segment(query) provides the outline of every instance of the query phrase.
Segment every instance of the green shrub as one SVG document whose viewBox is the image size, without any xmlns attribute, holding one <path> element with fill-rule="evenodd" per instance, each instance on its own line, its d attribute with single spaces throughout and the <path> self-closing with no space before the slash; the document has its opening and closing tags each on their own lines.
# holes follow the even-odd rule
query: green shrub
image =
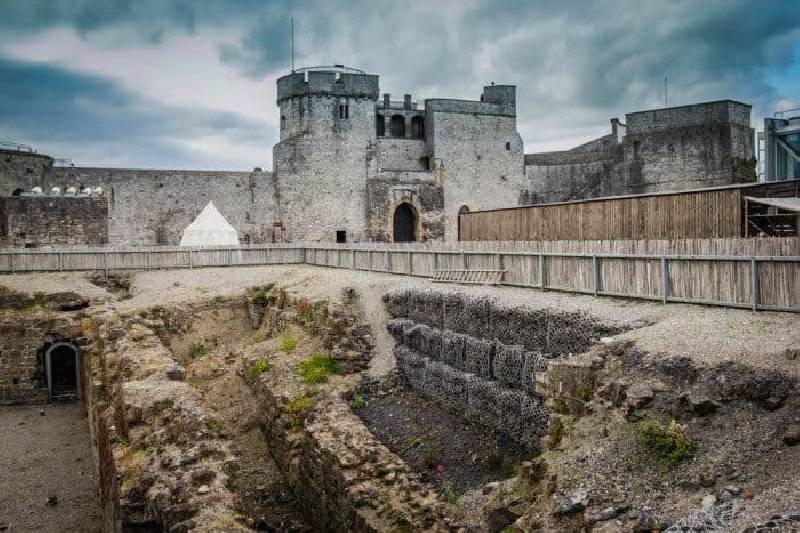
<svg viewBox="0 0 800 533">
<path fill-rule="evenodd" d="M 693 452 L 693 445 L 686 433 L 684 427 L 673 420 L 666 426 L 653 419 L 646 419 L 636 424 L 636 431 L 639 443 L 650 455 L 655 460 L 668 462 L 674 464 L 691 456 Z"/>
<path fill-rule="evenodd" d="M 201 343 L 191 343 L 188 348 L 188 356 L 191 358 L 195 358 L 200 356 L 204 354 L 206 350 L 204 345 Z"/>
<path fill-rule="evenodd" d="M 275 282 L 271 282 L 259 288 L 251 295 L 249 302 L 255 305 L 262 305 L 266 303 L 268 295 L 275 286 Z"/>
<path fill-rule="evenodd" d="M 458 503 L 459 498 L 450 483 L 446 482 L 442 482 L 442 498 L 447 502 L 454 505 Z"/>
<path fill-rule="evenodd" d="M 303 395 L 288 402 L 283 406 L 283 410 L 290 418 L 290 426 L 296 429 L 302 427 L 303 422 L 308 412 L 314 405 L 316 401 L 316 397 L 312 395 Z"/>
<path fill-rule="evenodd" d="M 148 318 L 148 311 L 146 310 L 139 310 L 137 313 L 137 314 L 140 318 L 144 319 Z"/>
<path fill-rule="evenodd" d="M 311 359 L 301 362 L 298 367 L 301 381 L 308 384 L 318 384 L 326 382 L 330 375 L 338 373 L 338 365 L 334 359 L 326 355 L 313 355 Z"/>
<path fill-rule="evenodd" d="M 292 353 L 296 347 L 298 340 L 297 336 L 292 331 L 287 329 L 283 331 L 281 335 L 280 346 L 281 351 L 287 354 Z"/>
<path fill-rule="evenodd" d="M 565 433 L 565 427 L 560 417 L 551 417 L 548 427 L 548 440 L 547 444 L 550 449 L 554 449 L 558 447 Z"/>
<path fill-rule="evenodd" d="M 250 364 L 250 374 L 257 377 L 266 372 L 272 367 L 269 361 L 265 359 L 259 359 Z"/>
<path fill-rule="evenodd" d="M 353 395 L 353 400 L 352 402 L 354 407 L 358 409 L 363 408 L 366 404 L 366 402 L 362 395 L 358 394 Z"/>
</svg>

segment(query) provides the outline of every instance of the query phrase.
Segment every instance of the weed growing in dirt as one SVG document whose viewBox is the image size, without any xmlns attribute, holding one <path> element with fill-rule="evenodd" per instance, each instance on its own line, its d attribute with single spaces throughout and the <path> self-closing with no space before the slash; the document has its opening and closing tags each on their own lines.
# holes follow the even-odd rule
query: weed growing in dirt
<svg viewBox="0 0 800 533">
<path fill-rule="evenodd" d="M 293 331 L 287 329 L 283 331 L 281 335 L 280 346 L 281 351 L 287 354 L 292 353 L 296 347 L 298 340 L 297 335 L 292 332 Z"/>
<path fill-rule="evenodd" d="M 558 447 L 562 440 L 565 433 L 565 427 L 560 417 L 551 417 L 548 427 L 548 439 L 547 444 L 550 449 L 554 449 Z"/>
<path fill-rule="evenodd" d="M 318 384 L 326 382 L 330 375 L 339 373 L 338 365 L 334 359 L 327 355 L 313 355 L 311 359 L 301 362 L 298 367 L 299 372 L 302 382 L 309 384 Z"/>
<path fill-rule="evenodd" d="M 686 433 L 685 428 L 673 420 L 666 426 L 653 419 L 646 419 L 636 424 L 636 431 L 639 443 L 649 454 L 649 458 L 659 461 L 664 461 L 675 464 L 691 456 L 693 452 L 693 445 Z"/>
<path fill-rule="evenodd" d="M 276 283 L 270 282 L 263 286 L 256 289 L 252 295 L 249 300 L 251 304 L 256 305 L 263 305 L 267 302 L 267 297 L 274 287 Z"/>
<path fill-rule="evenodd" d="M 406 440 L 402 449 L 403 452 L 407 451 L 418 446 L 422 443 L 421 439 L 415 435 L 413 435 Z"/>
<path fill-rule="evenodd" d="M 581 385 L 576 391 L 576 398 L 583 402 L 587 402 L 591 400 L 594 394 L 594 391 L 596 387 L 594 381 L 590 381 Z"/>
<path fill-rule="evenodd" d="M 502 476 L 505 478 L 509 478 L 514 476 L 516 472 L 516 467 L 517 465 L 513 458 L 506 455 L 504 455 L 502 461 L 501 468 L 500 468 Z"/>
<path fill-rule="evenodd" d="M 366 404 L 366 402 L 362 395 L 358 394 L 353 395 L 353 400 L 352 402 L 354 407 L 358 409 L 363 408 Z"/>
<path fill-rule="evenodd" d="M 553 412 L 564 415 L 569 415 L 569 407 L 566 403 L 561 397 L 555 400 L 553 407 Z"/>
<path fill-rule="evenodd" d="M 260 343 L 265 341 L 270 337 L 265 333 L 256 333 L 248 338 L 245 342 L 247 345 L 251 345 Z"/>
<path fill-rule="evenodd" d="M 188 348 L 188 356 L 191 358 L 196 358 L 204 354 L 206 350 L 205 346 L 201 343 L 191 343 Z"/>
<path fill-rule="evenodd" d="M 292 428 L 297 429 L 301 427 L 306 416 L 309 410 L 313 407 L 316 402 L 316 397 L 312 395 L 303 395 L 288 402 L 283 406 L 283 410 L 290 418 L 290 424 Z"/>
<path fill-rule="evenodd" d="M 200 286 L 195 288 L 196 291 L 201 294 L 205 294 L 209 292 L 209 288 Z"/>
<path fill-rule="evenodd" d="M 443 481 L 442 484 L 442 496 L 443 500 L 451 504 L 456 505 L 458 502 L 459 498 L 450 483 Z"/>
<path fill-rule="evenodd" d="M 43 291 L 37 291 L 33 293 L 33 304 L 37 306 L 41 306 L 44 304 L 44 300 L 46 295 Z"/>
<path fill-rule="evenodd" d="M 148 314 L 147 310 L 139 310 L 137 313 L 137 314 L 140 318 L 144 319 L 148 318 Z"/>
<path fill-rule="evenodd" d="M 220 425 L 218 421 L 213 419 L 207 419 L 204 424 L 206 430 L 210 432 L 215 433 L 219 431 L 220 427 Z"/>
<path fill-rule="evenodd" d="M 258 359 L 251 364 L 249 370 L 251 375 L 257 377 L 271 369 L 271 364 L 268 360 L 264 359 Z"/>
<path fill-rule="evenodd" d="M 501 531 L 501 533 L 520 533 L 523 531 L 519 529 L 512 525 L 506 525 Z"/>
</svg>

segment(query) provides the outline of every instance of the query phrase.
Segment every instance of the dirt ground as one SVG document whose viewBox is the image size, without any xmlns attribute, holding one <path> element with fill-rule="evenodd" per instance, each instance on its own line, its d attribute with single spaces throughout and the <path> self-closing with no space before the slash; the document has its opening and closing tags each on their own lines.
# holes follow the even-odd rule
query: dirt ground
<svg viewBox="0 0 800 533">
<path fill-rule="evenodd" d="M 617 298 L 601 298 L 525 288 L 436 285 L 438 289 L 454 290 L 470 294 L 495 296 L 504 306 L 522 305 L 534 307 L 556 307 L 562 310 L 581 311 L 621 324 L 646 324 L 619 336 L 635 341 L 639 349 L 652 353 L 680 354 L 706 364 L 734 360 L 759 367 L 779 370 L 800 377 L 800 363 L 785 356 L 786 348 L 800 348 L 800 315 L 791 313 L 761 312 L 754 313 L 748 310 L 683 304 L 669 304 Z M 394 367 L 391 338 L 385 328 L 386 316 L 381 298 L 389 290 L 407 287 L 434 287 L 428 279 L 378 273 L 299 265 L 284 266 L 184 269 L 139 272 L 135 275 L 130 299 L 122 300 L 89 282 L 87 272 L 18 274 L 0 276 L 0 285 L 27 292 L 73 290 L 115 309 L 130 310 L 241 294 L 245 289 L 275 279 L 296 294 L 312 299 L 323 298 L 335 300 L 341 299 L 343 287 L 353 287 L 358 291 L 361 310 L 372 326 L 377 348 L 370 369 L 372 376 L 383 375 Z"/>
<path fill-rule="evenodd" d="M 364 396 L 365 406 L 354 410 L 381 442 L 423 476 L 423 480 L 441 488 L 443 484 L 450 485 L 459 496 L 468 490 L 478 488 L 489 482 L 504 479 L 514 475 L 514 465 L 529 455 L 525 450 L 506 446 L 488 431 L 466 421 L 457 414 L 409 390 L 400 388 L 385 396 L 372 398 Z"/>
<path fill-rule="evenodd" d="M 40 406 L 22 406 L 0 407 L 0 530 L 7 533 L 29 532 L 85 532 L 102 531 L 101 515 L 96 503 L 96 482 L 93 471 L 89 431 L 82 404 L 78 403 L 50 404 L 44 407 L 45 416 L 40 416 Z M 57 503 L 53 505 L 47 503 L 49 496 L 57 497 Z"/>
</svg>

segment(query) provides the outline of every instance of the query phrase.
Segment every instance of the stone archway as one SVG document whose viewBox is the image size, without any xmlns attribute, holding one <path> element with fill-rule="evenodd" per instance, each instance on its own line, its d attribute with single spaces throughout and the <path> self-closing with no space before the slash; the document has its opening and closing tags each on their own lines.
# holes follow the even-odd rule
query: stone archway
<svg viewBox="0 0 800 533">
<path fill-rule="evenodd" d="M 82 385 L 80 375 L 80 353 L 76 346 L 68 342 L 56 342 L 47 348 L 45 355 L 45 365 L 48 393 L 51 399 L 82 397 Z"/>
<path fill-rule="evenodd" d="M 469 206 L 463 205 L 459 209 L 457 215 L 457 231 L 456 240 L 461 241 L 461 214 L 465 214 L 470 212 Z"/>
<path fill-rule="evenodd" d="M 418 240 L 417 229 L 417 213 L 415 208 L 407 202 L 403 202 L 395 208 L 393 219 L 393 242 L 413 242 Z"/>
</svg>

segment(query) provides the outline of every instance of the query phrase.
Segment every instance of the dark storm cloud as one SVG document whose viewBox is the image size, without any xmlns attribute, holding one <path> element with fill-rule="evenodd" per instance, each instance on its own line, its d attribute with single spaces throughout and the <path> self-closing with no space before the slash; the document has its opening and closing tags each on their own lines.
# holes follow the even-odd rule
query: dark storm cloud
<svg viewBox="0 0 800 533">
<path fill-rule="evenodd" d="M 221 135 L 238 142 L 264 142 L 270 134 L 265 123 L 245 120 L 233 114 L 208 110 L 188 109 L 167 106 L 141 98 L 102 78 L 69 72 L 53 66 L 15 61 L 0 57 L 0 134 L 30 141 L 45 147 L 49 144 L 56 145 L 68 141 L 76 146 L 77 153 L 55 154 L 76 157 L 81 153 L 80 147 L 89 144 L 116 146 L 129 146 L 163 165 L 172 166 L 195 166 L 198 159 L 214 160 L 213 155 L 193 153 L 180 143 L 209 135 Z"/>
<path fill-rule="evenodd" d="M 482 85 L 492 82 L 517 84 L 519 127 L 529 151 L 544 143 L 561 142 L 564 146 L 603 133 L 610 117 L 663 104 L 663 79 L 669 77 L 670 105 L 731 97 L 754 104 L 754 119 L 772 112 L 778 101 L 798 100 L 800 82 L 795 75 L 780 76 L 796 63 L 800 29 L 800 2 L 793 0 L 754 2 L 747 0 L 598 0 L 581 2 L 557 0 L 423 0 L 404 2 L 397 0 L 58 0 L 0 0 L 0 41 L 64 25 L 72 27 L 85 39 L 92 40 L 101 29 L 134 28 L 134 37 L 146 42 L 160 42 L 170 36 L 222 30 L 228 38 L 218 44 L 219 60 L 250 79 L 272 84 L 274 75 L 285 72 L 290 62 L 289 19 L 297 20 L 296 65 L 346 63 L 381 75 L 381 90 L 394 93 L 411 92 L 416 97 L 478 98 Z M 111 135 L 118 118 L 109 118 L 111 125 L 100 127 Z"/>
</svg>

